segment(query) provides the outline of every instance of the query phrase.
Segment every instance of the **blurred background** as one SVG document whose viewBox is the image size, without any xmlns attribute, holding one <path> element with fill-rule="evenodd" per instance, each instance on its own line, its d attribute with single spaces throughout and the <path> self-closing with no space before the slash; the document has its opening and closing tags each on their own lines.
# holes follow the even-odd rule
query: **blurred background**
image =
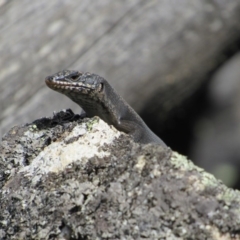
<svg viewBox="0 0 240 240">
<path fill-rule="evenodd" d="M 107 79 L 114 87 L 142 117 L 150 127 L 154 131 L 174 150 L 186 155 L 197 164 L 224 181 L 229 186 L 240 189 L 240 52 L 240 0 L 182 0 L 180 5 L 178 0 L 147 1 L 139 0 L 94 1 L 84 0 L 80 1 L 66 0 L 38 1 L 26 0 L 18 1 L 0 0 L 0 98 L 1 104 L 0 118 L 1 124 L 0 133 L 2 137 L 12 126 L 28 123 L 45 116 L 52 116 L 53 111 L 70 108 L 76 113 L 80 113 L 80 108 L 64 96 L 47 88 L 44 81 L 45 77 L 64 69 L 71 69 L 96 73 Z"/>
</svg>

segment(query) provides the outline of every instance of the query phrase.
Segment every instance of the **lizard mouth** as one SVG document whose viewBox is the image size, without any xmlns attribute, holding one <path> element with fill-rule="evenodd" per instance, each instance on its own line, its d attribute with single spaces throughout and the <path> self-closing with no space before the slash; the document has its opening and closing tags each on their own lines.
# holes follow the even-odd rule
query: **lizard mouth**
<svg viewBox="0 0 240 240">
<path fill-rule="evenodd" d="M 65 80 L 66 81 L 59 81 L 51 79 L 47 79 L 46 77 L 45 81 L 48 87 L 52 88 L 53 89 L 72 89 L 70 90 L 79 89 L 86 89 L 93 90 L 97 88 L 92 85 L 86 84 L 85 84 L 82 82 L 69 82 Z"/>
</svg>

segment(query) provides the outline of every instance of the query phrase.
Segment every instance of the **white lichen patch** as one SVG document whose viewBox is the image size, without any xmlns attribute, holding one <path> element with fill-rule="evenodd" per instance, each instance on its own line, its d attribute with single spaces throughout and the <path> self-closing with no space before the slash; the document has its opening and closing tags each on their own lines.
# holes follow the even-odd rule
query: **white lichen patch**
<svg viewBox="0 0 240 240">
<path fill-rule="evenodd" d="M 141 155 L 141 156 L 138 157 L 137 162 L 135 166 L 137 169 L 140 174 L 141 172 L 144 167 L 146 163 L 146 161 L 145 157 Z"/>
<path fill-rule="evenodd" d="M 88 124 L 84 123 L 75 127 L 69 135 L 57 142 L 54 142 L 45 148 L 29 165 L 24 167 L 19 170 L 26 175 L 38 176 L 44 174 L 51 172 L 57 173 L 64 170 L 68 165 L 76 161 L 82 161 L 83 164 L 87 162 L 90 157 L 96 156 L 102 158 L 109 155 L 109 152 L 104 151 L 99 148 L 105 144 L 111 144 L 115 138 L 119 137 L 121 133 L 114 128 L 109 126 L 103 121 L 100 118 L 98 122 L 93 124 L 90 131 L 87 130 L 87 125 Z"/>
</svg>

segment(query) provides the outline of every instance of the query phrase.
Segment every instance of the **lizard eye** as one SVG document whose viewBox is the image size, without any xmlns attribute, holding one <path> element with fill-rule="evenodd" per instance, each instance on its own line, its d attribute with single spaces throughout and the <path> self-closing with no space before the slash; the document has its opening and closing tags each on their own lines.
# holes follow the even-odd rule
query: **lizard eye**
<svg viewBox="0 0 240 240">
<path fill-rule="evenodd" d="M 74 75 L 70 77 L 74 80 L 75 80 L 79 77 L 76 75 Z"/>
<path fill-rule="evenodd" d="M 78 74 L 74 74 L 69 77 L 73 80 L 77 80 L 79 77 L 79 75 Z"/>
<path fill-rule="evenodd" d="M 74 81 L 78 80 L 79 78 L 82 74 L 81 72 L 73 72 L 67 76 L 69 77 L 69 78 Z"/>
</svg>

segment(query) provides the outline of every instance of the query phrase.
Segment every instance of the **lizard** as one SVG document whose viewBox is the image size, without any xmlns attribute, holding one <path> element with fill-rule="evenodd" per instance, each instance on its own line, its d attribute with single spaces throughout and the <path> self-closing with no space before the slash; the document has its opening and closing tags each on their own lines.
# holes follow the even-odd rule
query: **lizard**
<svg viewBox="0 0 240 240">
<path fill-rule="evenodd" d="M 84 73 L 79 71 L 71 70 L 64 70 L 45 78 L 46 85 L 50 88 L 65 95 L 80 106 L 86 113 L 86 116 L 90 117 L 97 116 L 110 125 L 112 125 L 118 130 L 130 134 L 135 142 L 146 144 L 149 143 L 156 143 L 166 147 L 166 145 L 158 136 L 154 134 L 138 114 L 133 109 L 114 89 L 104 78 L 96 74 L 88 73 L 89 72 Z"/>
</svg>

